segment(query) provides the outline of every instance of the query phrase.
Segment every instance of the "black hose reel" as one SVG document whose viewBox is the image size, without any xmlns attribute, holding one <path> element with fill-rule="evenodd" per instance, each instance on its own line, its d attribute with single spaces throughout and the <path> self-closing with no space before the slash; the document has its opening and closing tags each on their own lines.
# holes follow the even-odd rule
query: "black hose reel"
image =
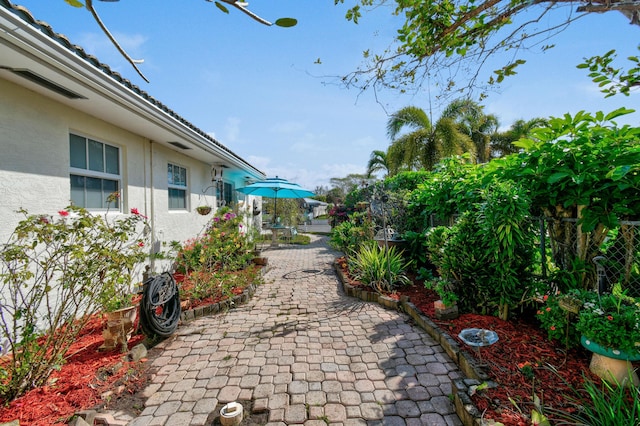
<svg viewBox="0 0 640 426">
<path fill-rule="evenodd" d="M 166 338 L 172 335 L 177 328 L 180 319 L 181 311 L 179 291 L 173 276 L 168 271 L 161 274 L 153 276 L 144 281 L 142 298 L 140 302 L 140 325 L 144 334 L 150 338 L 159 337 Z"/>
</svg>

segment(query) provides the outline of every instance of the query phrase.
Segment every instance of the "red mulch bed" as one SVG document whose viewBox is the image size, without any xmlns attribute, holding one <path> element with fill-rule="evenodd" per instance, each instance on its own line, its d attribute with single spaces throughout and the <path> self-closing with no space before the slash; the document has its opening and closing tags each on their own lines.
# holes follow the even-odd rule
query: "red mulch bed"
<svg viewBox="0 0 640 426">
<path fill-rule="evenodd" d="M 413 304 L 459 344 L 462 349 L 468 348 L 468 352 L 475 358 L 492 380 L 499 386 L 478 392 L 471 398 L 485 419 L 492 419 L 507 426 L 524 426 L 532 424 L 528 418 L 534 408 L 533 401 L 534 394 L 540 398 L 544 407 L 566 412 L 572 412 L 576 409 L 567 403 L 567 395 L 576 396 L 571 389 L 578 389 L 582 387 L 583 375 L 599 381 L 589 370 L 591 353 L 581 348 L 566 351 L 557 343 L 549 341 L 532 316 L 512 321 L 503 321 L 496 317 L 476 314 L 463 314 L 452 320 L 436 320 L 433 302 L 439 299 L 438 295 L 433 291 L 425 289 L 423 283 L 414 280 L 414 285 L 402 288 L 390 296 L 397 299 L 407 295 Z M 499 340 L 495 344 L 477 349 L 468 346 L 457 336 L 465 328 L 478 328 L 492 330 L 498 334 Z M 527 377 L 518 366 L 530 365 L 533 372 L 533 378 Z M 345 262 L 338 261 L 351 285 L 362 285 L 348 277 Z"/>
<path fill-rule="evenodd" d="M 139 412 L 144 407 L 131 407 L 130 404 L 139 404 L 138 398 L 131 397 L 145 387 L 148 382 L 148 372 L 145 363 L 123 362 L 123 354 L 118 350 L 107 352 L 97 351 L 104 341 L 102 336 L 103 320 L 101 315 L 96 315 L 90 321 L 70 350 L 68 359 L 61 369 L 52 373 L 48 385 L 30 391 L 7 406 L 0 405 L 0 423 L 20 419 L 20 426 L 46 426 L 67 424 L 72 416 L 79 411 L 87 409 L 110 409 L 126 407 Z M 190 301 L 184 305 L 182 309 L 191 309 L 219 302 L 228 296 L 221 293 L 205 299 Z M 129 340 L 129 349 L 146 339 L 142 334 L 136 334 Z M 180 284 L 188 286 L 183 277 L 176 274 L 176 281 Z M 239 287 L 230 290 L 236 295 L 243 293 L 243 288 Z M 111 392 L 107 397 L 106 392 Z"/>
<path fill-rule="evenodd" d="M 66 424 L 76 412 L 93 407 L 109 408 L 109 404 L 115 404 L 119 398 L 132 394 L 143 388 L 146 382 L 144 364 L 123 361 L 123 354 L 118 350 L 106 352 L 98 351 L 103 342 L 102 334 L 103 322 L 101 315 L 96 315 L 91 319 L 81 335 L 71 348 L 66 364 L 59 370 L 52 373 L 47 385 L 34 389 L 0 409 L 0 422 L 8 422 L 19 418 L 20 425 L 46 426 Z M 134 335 L 129 342 L 129 349 L 144 340 L 143 335 Z M 112 392 L 110 397 L 103 401 L 102 396 L 108 392 Z"/>
</svg>

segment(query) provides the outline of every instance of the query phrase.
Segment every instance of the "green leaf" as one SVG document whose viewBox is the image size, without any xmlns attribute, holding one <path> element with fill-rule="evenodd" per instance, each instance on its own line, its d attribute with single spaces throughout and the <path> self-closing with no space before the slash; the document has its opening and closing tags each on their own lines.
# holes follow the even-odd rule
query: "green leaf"
<svg viewBox="0 0 640 426">
<path fill-rule="evenodd" d="M 626 108 L 625 107 L 621 107 L 621 108 L 615 110 L 609 113 L 605 116 L 605 120 L 611 120 L 620 116 L 628 114 L 635 112 L 635 110 Z"/>
<path fill-rule="evenodd" d="M 286 28 L 292 27 L 296 25 L 298 21 L 296 19 L 292 18 L 280 18 L 275 21 L 275 25 Z"/>
<path fill-rule="evenodd" d="M 570 175 L 566 172 L 558 172 L 553 174 L 547 179 L 547 183 L 548 183 L 552 184 L 557 182 Z"/>
<path fill-rule="evenodd" d="M 65 0 L 65 2 L 71 6 L 80 8 L 84 7 L 84 4 L 77 0 Z"/>
<path fill-rule="evenodd" d="M 542 414 L 535 410 L 532 410 L 532 417 L 531 415 L 532 424 L 538 426 L 549 426 L 551 425 L 548 419 Z"/>
<path fill-rule="evenodd" d="M 225 13 L 229 14 L 229 10 L 222 4 L 216 1 L 215 4 L 218 9 Z"/>
<path fill-rule="evenodd" d="M 630 170 L 632 170 L 632 166 L 628 165 L 623 165 L 625 166 L 619 166 L 615 168 L 607 173 L 606 177 L 611 179 L 615 181 L 617 181 L 625 177 Z"/>
<path fill-rule="evenodd" d="M 528 150 L 536 146 L 536 142 L 530 139 L 521 139 L 513 143 L 513 145 L 519 148 L 524 148 L 522 149 Z"/>
</svg>

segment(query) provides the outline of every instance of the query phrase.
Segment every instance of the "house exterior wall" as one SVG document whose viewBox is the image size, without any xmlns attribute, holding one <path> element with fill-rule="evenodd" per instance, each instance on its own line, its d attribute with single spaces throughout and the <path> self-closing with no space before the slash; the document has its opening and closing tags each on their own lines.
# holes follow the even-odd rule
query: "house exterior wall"
<svg viewBox="0 0 640 426">
<path fill-rule="evenodd" d="M 0 185 L 0 243 L 6 242 L 22 216 L 15 211 L 22 208 L 31 213 L 56 215 L 58 211 L 70 204 L 70 170 L 69 133 L 74 133 L 119 147 L 121 152 L 122 202 L 119 212 L 110 212 L 109 216 L 127 213 L 133 208 L 149 218 L 157 248 L 162 248 L 161 242 L 184 241 L 201 233 L 213 215 L 202 216 L 196 213 L 196 206 L 205 205 L 216 206 L 216 193 L 211 180 L 211 166 L 207 164 L 101 120 L 56 102 L 6 80 L 0 79 Z M 167 167 L 168 162 L 187 169 L 187 208 L 183 210 L 169 210 Z M 237 188 L 245 184 L 236 176 L 230 175 L 231 181 Z M 153 267 L 157 272 L 168 268 L 166 262 Z M 246 202 L 250 206 L 252 200 L 247 198 Z M 77 106 L 83 106 L 80 99 Z"/>
</svg>

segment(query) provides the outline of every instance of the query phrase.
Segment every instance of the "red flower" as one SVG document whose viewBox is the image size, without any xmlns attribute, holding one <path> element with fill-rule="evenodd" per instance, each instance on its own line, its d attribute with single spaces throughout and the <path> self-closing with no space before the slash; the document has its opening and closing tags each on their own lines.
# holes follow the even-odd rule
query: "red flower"
<svg viewBox="0 0 640 426">
<path fill-rule="evenodd" d="M 554 331 L 555 329 L 556 331 L 556 327 L 552 325 L 550 328 L 550 330 Z"/>
<path fill-rule="evenodd" d="M 65 217 L 69 215 L 69 212 L 65 210 L 61 210 L 57 212 L 60 214 L 58 215 Z"/>
<path fill-rule="evenodd" d="M 611 321 L 613 320 L 613 316 L 609 315 L 608 314 L 607 318 L 610 322 Z"/>
<path fill-rule="evenodd" d="M 137 215 L 145 219 L 147 219 L 147 217 L 141 214 L 138 209 L 134 207 L 135 208 L 131 208 L 131 214 Z"/>
<path fill-rule="evenodd" d="M 140 247 L 144 247 L 144 242 L 140 241 L 136 244 Z"/>
<path fill-rule="evenodd" d="M 544 301 L 547 301 L 548 299 L 548 295 L 544 295 L 543 298 Z"/>
<path fill-rule="evenodd" d="M 550 312 L 551 310 L 550 306 L 549 308 L 548 306 L 546 309 L 547 312 Z"/>
</svg>

